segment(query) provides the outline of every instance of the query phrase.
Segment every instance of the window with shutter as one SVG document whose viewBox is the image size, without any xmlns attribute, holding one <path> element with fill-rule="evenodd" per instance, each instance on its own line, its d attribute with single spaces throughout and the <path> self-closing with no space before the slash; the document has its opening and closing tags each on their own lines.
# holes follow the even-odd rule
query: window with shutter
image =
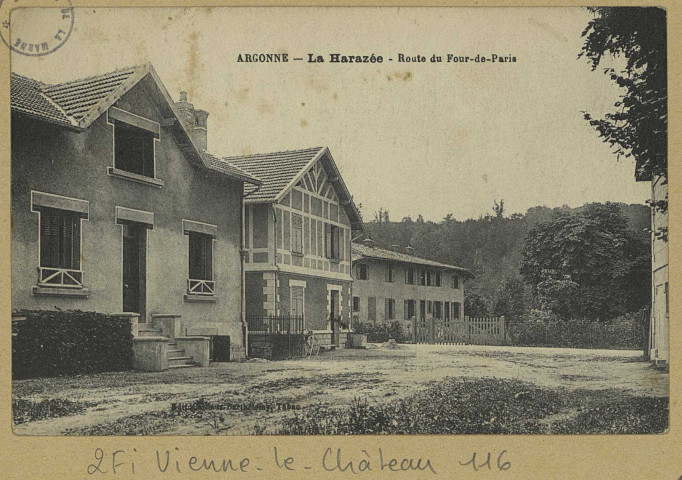
<svg viewBox="0 0 682 480">
<path fill-rule="evenodd" d="M 303 254 L 303 220 L 301 215 L 296 214 L 292 214 L 292 226 L 291 224 L 292 232 L 292 238 L 291 249 L 293 253 Z"/>
<path fill-rule="evenodd" d="M 387 298 L 386 300 L 385 298 L 385 316 L 386 320 L 391 320 L 395 319 L 395 300 L 391 298 Z"/>
<path fill-rule="evenodd" d="M 353 312 L 359 312 L 360 310 L 360 298 L 356 296 L 354 296 L 353 299 Z"/>
<path fill-rule="evenodd" d="M 80 217 L 73 212 L 49 208 L 41 208 L 40 231 L 41 250 L 40 255 L 40 266 L 78 270 L 80 266 Z"/>
<path fill-rule="evenodd" d="M 40 245 L 39 252 L 39 285 L 44 286 L 75 287 L 82 287 L 82 273 L 80 269 L 81 245 L 81 213 L 46 207 L 41 207 L 40 211 L 39 240 Z"/>
<path fill-rule="evenodd" d="M 325 254 L 326 258 L 333 260 L 340 260 L 340 230 L 338 226 L 333 225 L 329 224 L 325 224 Z"/>
<path fill-rule="evenodd" d="M 385 266 L 385 282 L 392 283 L 393 281 L 393 265 L 389 264 Z"/>
<path fill-rule="evenodd" d="M 189 263 L 188 268 L 189 277 L 188 282 L 188 294 L 199 295 L 215 295 L 215 283 L 213 280 L 213 236 L 209 234 L 201 233 L 193 231 L 188 231 L 189 240 L 188 259 Z"/>
<path fill-rule="evenodd" d="M 376 297 L 368 297 L 368 320 L 371 321 L 375 322 L 376 320 Z"/>
<path fill-rule="evenodd" d="M 195 232 L 189 232 L 189 274 L 191 279 L 206 280 L 212 280 L 212 236 Z"/>
</svg>

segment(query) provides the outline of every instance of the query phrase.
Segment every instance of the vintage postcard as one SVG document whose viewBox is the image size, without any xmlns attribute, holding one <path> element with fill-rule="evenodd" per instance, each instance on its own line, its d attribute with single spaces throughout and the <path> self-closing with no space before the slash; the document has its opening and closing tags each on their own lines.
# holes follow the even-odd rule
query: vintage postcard
<svg viewBox="0 0 682 480">
<path fill-rule="evenodd" d="M 672 408 L 669 251 L 668 197 L 670 38 L 677 11 L 659 6 L 579 7 L 356 7 L 106 6 L 57 0 L 48 8 L 5 0 L 0 6 L 2 48 L 7 60 L 6 186 L 7 265 L 6 426 L 13 478 L 39 478 L 38 462 L 57 446 L 65 457 L 48 461 L 58 478 L 344 478 L 468 478 L 483 474 L 511 478 L 679 478 Z"/>
</svg>

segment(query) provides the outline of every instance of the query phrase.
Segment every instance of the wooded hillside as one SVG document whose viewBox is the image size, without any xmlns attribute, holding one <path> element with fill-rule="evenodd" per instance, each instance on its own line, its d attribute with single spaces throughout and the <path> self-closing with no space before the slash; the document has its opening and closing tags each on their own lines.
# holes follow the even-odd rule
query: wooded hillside
<svg viewBox="0 0 682 480">
<path fill-rule="evenodd" d="M 559 208 L 535 207 L 522 214 L 504 215 L 504 204 L 494 206 L 495 213 L 477 219 L 455 220 L 450 214 L 440 222 L 424 221 L 420 216 L 416 221 L 408 217 L 398 222 L 387 221 L 388 214 L 383 212 L 365 224 L 367 234 L 379 245 L 384 247 L 413 245 L 416 255 L 470 269 L 477 278 L 466 282 L 466 315 L 504 315 L 513 320 L 533 308 L 547 309 L 547 293 L 541 288 L 549 286 L 549 294 L 572 296 L 572 305 L 555 306 L 555 313 L 573 316 L 585 316 L 605 320 L 604 316 L 615 315 L 639 309 L 650 302 L 650 258 L 649 207 L 645 205 L 614 203 L 588 204 L 578 208 Z M 587 290 L 594 293 L 591 302 L 613 297 L 615 303 L 599 311 L 581 308 Z M 545 252 L 565 246 L 561 254 L 568 260 L 569 252 L 573 255 L 571 271 L 557 268 L 557 258 Z M 549 238 L 560 225 L 572 228 L 553 238 Z M 598 240 L 602 250 L 594 251 Z M 621 278 L 619 282 L 612 282 L 614 276 Z M 529 239 L 533 239 L 532 248 L 528 245 Z M 582 272 L 576 265 L 584 267 Z"/>
</svg>

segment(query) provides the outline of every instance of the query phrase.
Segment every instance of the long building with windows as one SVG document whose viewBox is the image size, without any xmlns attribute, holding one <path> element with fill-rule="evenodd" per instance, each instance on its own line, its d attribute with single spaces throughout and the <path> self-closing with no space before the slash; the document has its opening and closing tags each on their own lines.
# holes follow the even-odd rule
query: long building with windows
<svg viewBox="0 0 682 480">
<path fill-rule="evenodd" d="M 400 321 L 409 332 L 413 318 L 428 318 L 457 319 L 464 318 L 464 285 L 466 280 L 472 278 L 473 274 L 467 269 L 418 257 L 413 254 L 413 248 L 409 246 L 400 251 L 395 246 L 393 250 L 377 247 L 371 239 L 366 239 L 361 243 L 353 243 L 352 247 L 354 280 L 352 304 L 353 322 L 372 323 Z"/>
</svg>

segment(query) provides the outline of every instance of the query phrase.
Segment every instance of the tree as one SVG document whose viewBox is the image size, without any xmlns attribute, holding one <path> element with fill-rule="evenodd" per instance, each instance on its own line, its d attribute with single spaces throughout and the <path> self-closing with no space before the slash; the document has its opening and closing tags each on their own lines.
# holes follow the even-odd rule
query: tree
<svg viewBox="0 0 682 480">
<path fill-rule="evenodd" d="M 618 204 L 607 203 L 603 204 L 589 204 L 576 211 L 556 211 L 550 220 L 539 224 L 529 232 L 523 254 L 521 273 L 545 306 L 563 317 L 574 316 L 605 320 L 642 307 L 648 303 L 650 274 L 641 266 L 650 262 L 649 243 L 646 235 L 629 228 L 628 221 Z"/>
<path fill-rule="evenodd" d="M 503 218 L 504 208 L 504 201 L 502 198 L 499 203 L 495 200 L 494 201 L 494 205 L 493 210 L 495 214 L 497 219 Z"/>
<path fill-rule="evenodd" d="M 617 156 L 634 157 L 636 164 L 636 179 L 645 180 L 660 176 L 667 182 L 667 54 L 666 13 L 664 9 L 651 7 L 589 7 L 594 16 L 582 33 L 585 42 L 578 57 L 586 57 L 595 71 L 599 66 L 607 53 L 617 58 L 622 55 L 625 59 L 625 67 L 619 71 L 608 66 L 603 72 L 625 91 L 614 105 L 615 111 L 607 114 L 601 119 L 595 119 L 589 113 L 583 112 L 586 120 L 596 129 L 600 137 L 614 148 Z M 668 204 L 667 199 L 651 206 L 665 213 Z"/>
</svg>

